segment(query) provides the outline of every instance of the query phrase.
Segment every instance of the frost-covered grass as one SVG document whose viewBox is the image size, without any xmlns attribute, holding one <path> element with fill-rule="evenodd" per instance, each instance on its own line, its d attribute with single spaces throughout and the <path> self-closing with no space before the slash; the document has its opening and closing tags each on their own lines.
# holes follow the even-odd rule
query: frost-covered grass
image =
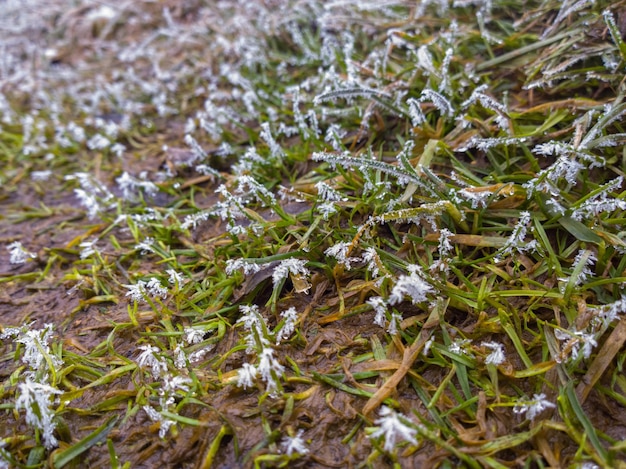
<svg viewBox="0 0 626 469">
<path fill-rule="evenodd" d="M 294 0 L 178 2 L 127 1 L 112 5 L 84 0 L 71 8 L 63 2 L 7 2 L 1 25 L 0 98 L 0 220 L 3 351 L 0 357 L 0 467 L 60 467 L 76 460 L 87 466 L 138 467 L 166 459 L 175 467 L 384 467 L 510 467 L 614 467 L 626 460 L 621 417 L 626 400 L 623 345 L 626 340 L 624 143 L 626 27 L 623 5 L 600 1 L 444 1 Z M 38 309 L 19 301 L 28 289 L 63 300 Z M 48 219 L 55 229 L 39 227 Z"/>
</svg>

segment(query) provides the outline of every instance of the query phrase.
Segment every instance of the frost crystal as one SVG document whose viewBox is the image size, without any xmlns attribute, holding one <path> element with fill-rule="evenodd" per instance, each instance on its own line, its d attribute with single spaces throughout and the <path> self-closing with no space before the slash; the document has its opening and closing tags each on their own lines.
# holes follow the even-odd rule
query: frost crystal
<svg viewBox="0 0 626 469">
<path fill-rule="evenodd" d="M 140 250 L 142 255 L 148 254 L 149 253 L 154 252 L 154 248 L 153 246 L 155 242 L 154 238 L 150 237 L 149 237 L 135 245 L 134 249 L 136 250 Z"/>
<path fill-rule="evenodd" d="M 281 261 L 275 268 L 272 277 L 275 289 L 289 274 L 296 276 L 300 275 L 307 276 L 311 273 L 309 271 L 305 266 L 307 262 L 306 260 L 292 258 Z"/>
<path fill-rule="evenodd" d="M 20 242 L 16 241 L 6 247 L 10 254 L 10 258 L 9 262 L 12 264 L 23 264 L 29 259 L 36 258 L 36 255 L 26 250 Z"/>
<path fill-rule="evenodd" d="M 269 123 L 265 122 L 261 124 L 261 131 L 259 135 L 265 141 L 269 147 L 271 156 L 275 159 L 279 160 L 285 156 L 285 154 L 283 150 L 275 139 L 272 135 Z"/>
<path fill-rule="evenodd" d="M 122 285 L 129 290 L 128 291 L 125 296 L 130 297 L 134 301 L 138 302 L 144 300 L 147 294 L 149 294 L 154 297 L 166 298 L 168 293 L 167 288 L 163 287 L 160 282 L 155 276 L 148 281 L 139 280 L 135 285 Z"/>
<path fill-rule="evenodd" d="M 481 345 L 492 350 L 492 352 L 487 356 L 485 360 L 485 364 L 489 364 L 498 365 L 502 364 L 505 360 L 504 346 L 502 344 L 495 342 L 483 342 Z"/>
<path fill-rule="evenodd" d="M 205 333 L 205 331 L 199 328 L 193 327 L 184 328 L 185 340 L 188 344 L 197 344 L 203 341 Z"/>
<path fill-rule="evenodd" d="M 168 368 L 165 360 L 158 358 L 155 354 L 159 352 L 159 348 L 149 345 L 146 345 L 137 347 L 142 351 L 136 361 L 137 365 L 142 368 L 151 368 L 151 372 L 154 379 L 157 379 L 161 376 L 166 374 Z"/>
<path fill-rule="evenodd" d="M 145 287 L 150 294 L 154 297 L 159 297 L 163 299 L 167 297 L 168 293 L 167 288 L 163 287 L 160 282 L 155 276 L 146 283 Z"/>
<path fill-rule="evenodd" d="M 248 276 L 255 273 L 259 272 L 262 268 L 261 264 L 250 262 L 244 259 L 230 259 L 226 261 L 225 271 L 229 276 L 233 273 L 238 270 L 242 270 L 245 276 Z"/>
<path fill-rule="evenodd" d="M 534 420 L 540 413 L 547 409 L 556 407 L 554 403 L 550 402 L 542 392 L 541 394 L 535 394 L 532 401 L 521 401 L 514 407 L 513 411 L 519 414 L 526 413 L 526 417 L 530 420 Z"/>
<path fill-rule="evenodd" d="M 380 259 L 378 254 L 375 248 L 370 247 L 365 250 L 362 256 L 362 260 L 367 263 L 367 270 L 371 273 L 372 277 L 378 277 L 380 269 L 379 268 L 380 263 Z"/>
<path fill-rule="evenodd" d="M 593 351 L 593 349 L 598 346 L 594 333 L 587 333 L 583 331 L 564 331 L 556 328 L 555 333 L 555 337 L 561 341 L 567 341 L 567 344 L 565 348 L 566 352 L 569 349 L 572 360 L 577 360 L 580 355 L 582 354 L 583 358 L 588 359 Z M 581 343 L 582 345 L 582 353 L 581 351 Z"/>
<path fill-rule="evenodd" d="M 159 434 L 159 438 L 164 438 L 171 426 L 175 425 L 174 421 L 164 417 L 162 414 L 150 406 L 144 404 L 143 409 L 152 421 L 160 423 Z"/>
<path fill-rule="evenodd" d="M 278 388 L 278 384 L 275 377 L 281 377 L 284 371 L 284 367 L 273 357 L 273 349 L 267 347 L 262 350 L 260 357 L 258 368 L 258 372 L 260 373 L 261 377 L 267 384 L 267 390 L 270 394 L 274 394 Z"/>
<path fill-rule="evenodd" d="M 329 185 L 322 181 L 315 184 L 315 186 L 318 191 L 318 194 L 321 199 L 327 202 L 332 202 L 346 200 L 341 193 Z"/>
<path fill-rule="evenodd" d="M 282 327 L 276 336 L 276 343 L 279 344 L 282 340 L 287 339 L 292 335 L 295 330 L 295 326 L 298 320 L 298 314 L 294 306 L 281 313 L 281 315 L 284 319 L 284 323 Z"/>
<path fill-rule="evenodd" d="M 449 352 L 454 353 L 460 355 L 473 356 L 473 354 L 466 348 L 471 344 L 471 340 L 467 339 L 455 339 L 448 347 Z"/>
<path fill-rule="evenodd" d="M 511 255 L 515 251 L 522 253 L 529 251 L 533 251 L 537 249 L 537 240 L 526 241 L 528 226 L 531 221 L 531 216 L 529 212 L 525 211 L 520 213 L 520 217 L 518 222 L 513 229 L 513 232 L 507 240 L 504 247 L 500 248 L 499 255 Z"/>
<path fill-rule="evenodd" d="M 292 456 L 294 453 L 303 455 L 308 453 L 309 449 L 306 447 L 305 442 L 302 438 L 304 432 L 303 430 L 299 430 L 296 436 L 291 437 L 289 436 L 284 437 L 281 443 L 281 446 L 284 452 L 288 456 Z"/>
<path fill-rule="evenodd" d="M 98 240 L 97 239 L 90 241 L 88 241 L 80 242 L 79 247 L 82 249 L 80 253 L 80 258 L 82 259 L 86 259 L 94 254 L 95 254 L 99 252 L 95 246 Z"/>
<path fill-rule="evenodd" d="M 128 291 L 125 296 L 130 297 L 134 301 L 138 302 L 144 300 L 145 294 L 146 296 L 145 282 L 140 280 L 137 284 L 131 285 L 124 285 L 124 287 L 128 289 Z"/>
<path fill-rule="evenodd" d="M 238 372 L 237 386 L 246 389 L 254 386 L 254 382 L 253 382 L 257 375 L 257 369 L 252 365 L 248 363 L 244 363 L 242 367 Z"/>
<path fill-rule="evenodd" d="M 416 436 L 417 430 L 407 425 L 399 418 L 402 416 L 387 406 L 382 406 L 379 412 L 381 416 L 375 423 L 380 427 L 368 436 L 372 438 L 384 437 L 384 449 L 389 452 L 393 451 L 395 446 L 399 440 L 407 441 L 412 444 L 417 444 Z"/>
<path fill-rule="evenodd" d="M 373 308 L 376 313 L 374 320 L 374 323 L 384 328 L 386 319 L 385 317 L 387 310 L 387 306 L 383 298 L 379 296 L 375 297 L 371 297 L 367 302 Z"/>
<path fill-rule="evenodd" d="M 580 264 L 582 268 L 575 283 L 579 285 L 585 282 L 589 277 L 594 275 L 591 268 L 597 260 L 595 256 L 591 251 L 587 250 L 579 250 L 579 251 L 575 258 L 573 265 L 576 270 Z"/>
<path fill-rule="evenodd" d="M 139 190 L 143 190 L 147 194 L 151 196 L 155 194 L 158 190 L 158 188 L 153 182 L 138 179 L 125 172 L 120 177 L 116 178 L 116 182 L 122 191 L 122 195 L 125 200 L 134 201 Z"/>
<path fill-rule="evenodd" d="M 41 431 L 45 447 L 50 450 L 59 444 L 53 434 L 56 425 L 53 421 L 54 413 L 50 407 L 50 400 L 53 395 L 62 393 L 61 391 L 46 384 L 37 383 L 27 379 L 25 382 L 18 385 L 19 395 L 15 402 L 15 408 L 18 410 L 22 409 L 26 411 L 26 422 Z"/>
<path fill-rule="evenodd" d="M 432 102 L 435 107 L 439 110 L 442 115 L 446 115 L 449 117 L 453 117 L 455 112 L 451 104 L 444 96 L 437 92 L 433 90 L 429 89 L 424 89 L 421 94 L 420 101 L 428 101 Z"/>
<path fill-rule="evenodd" d="M 417 304 L 427 300 L 427 294 L 432 293 L 436 290 L 428 283 L 424 279 L 421 275 L 421 268 L 418 266 L 409 266 L 410 275 L 403 275 L 399 277 L 395 284 L 389 297 L 388 302 L 391 305 L 395 305 L 403 301 L 406 295 L 411 298 L 413 304 Z"/>
<path fill-rule="evenodd" d="M 325 250 L 324 253 L 327 256 L 333 257 L 337 260 L 339 264 L 343 265 L 347 270 L 350 270 L 352 262 L 357 262 L 360 260 L 357 258 L 346 257 L 351 246 L 351 242 L 340 242 L 330 247 Z"/>
<path fill-rule="evenodd" d="M 46 359 L 46 355 L 50 358 L 52 365 L 57 369 L 61 367 L 62 361 L 57 357 L 50 354 L 49 342 L 53 335 L 53 324 L 45 324 L 43 329 L 34 329 L 30 330 L 28 325 L 18 328 L 6 328 L 4 333 L 0 335 L 1 339 L 13 337 L 14 341 L 23 345 L 24 349 L 22 356 L 22 361 L 28 365 L 32 372 L 45 371 L 47 363 Z"/>
<path fill-rule="evenodd" d="M 179 287 L 183 285 L 186 281 L 186 280 L 182 275 L 182 274 L 178 272 L 173 269 L 167 269 L 166 272 L 168 275 L 168 283 L 175 285 Z"/>
<path fill-rule="evenodd" d="M 185 230 L 190 228 L 194 229 L 197 228 L 198 224 L 205 221 L 212 215 L 208 212 L 200 212 L 198 213 L 186 216 L 182 224 L 181 223 L 181 228 Z"/>
</svg>

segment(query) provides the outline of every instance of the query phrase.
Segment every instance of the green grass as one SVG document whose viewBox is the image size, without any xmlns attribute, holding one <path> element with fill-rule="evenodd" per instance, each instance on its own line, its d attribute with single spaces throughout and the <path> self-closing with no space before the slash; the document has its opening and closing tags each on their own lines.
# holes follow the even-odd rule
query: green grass
<svg viewBox="0 0 626 469">
<path fill-rule="evenodd" d="M 0 467 L 151 467 L 166 461 L 173 467 L 623 467 L 626 455 L 620 433 L 626 388 L 623 378 L 625 246 L 624 56 L 623 2 L 494 2 L 464 7 L 425 3 L 283 1 L 278 8 L 255 3 L 201 2 L 163 9 L 162 4 L 125 2 L 111 10 L 94 6 L 68 11 L 55 3 L 31 24 L 47 27 L 45 51 L 25 46 L 26 30 L 13 31 L 7 52 L 20 66 L 8 70 L 0 104 L 0 318 Z"/>
</svg>

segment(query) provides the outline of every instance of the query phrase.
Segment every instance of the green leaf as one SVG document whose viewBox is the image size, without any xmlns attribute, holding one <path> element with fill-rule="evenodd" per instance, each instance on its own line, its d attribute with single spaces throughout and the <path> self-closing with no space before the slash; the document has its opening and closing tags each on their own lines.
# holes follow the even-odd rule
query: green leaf
<svg viewBox="0 0 626 469">
<path fill-rule="evenodd" d="M 52 464 L 54 468 L 61 468 L 93 446 L 105 440 L 109 432 L 111 431 L 118 419 L 118 416 L 113 416 L 106 421 L 103 425 L 99 427 L 92 433 L 75 444 L 64 450 L 58 453 L 55 453 L 52 459 Z"/>
</svg>

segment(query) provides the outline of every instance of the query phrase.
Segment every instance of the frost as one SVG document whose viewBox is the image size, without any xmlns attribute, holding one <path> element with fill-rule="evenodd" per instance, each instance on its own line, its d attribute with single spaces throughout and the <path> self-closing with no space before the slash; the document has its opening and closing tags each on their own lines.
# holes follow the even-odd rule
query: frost
<svg viewBox="0 0 626 469">
<path fill-rule="evenodd" d="M 590 357 L 593 350 L 598 345 L 595 336 L 595 334 L 582 331 L 567 331 L 560 329 L 555 329 L 555 336 L 558 340 L 566 342 L 564 353 L 569 352 L 570 356 L 573 361 L 577 360 L 581 356 L 586 359 Z"/>
<path fill-rule="evenodd" d="M 459 355 L 465 355 L 473 358 L 473 354 L 468 349 L 471 344 L 471 340 L 467 339 L 460 339 L 456 338 L 448 347 L 449 352 Z"/>
<path fill-rule="evenodd" d="M 232 275 L 234 272 L 239 270 L 244 272 L 245 277 L 260 271 L 262 267 L 262 265 L 254 262 L 250 262 L 244 259 L 230 259 L 226 261 L 225 271 L 228 275 Z"/>
<path fill-rule="evenodd" d="M 517 414 L 525 413 L 527 418 L 532 421 L 542 412 L 547 409 L 554 408 L 557 406 L 546 398 L 545 394 L 541 393 L 542 394 L 534 394 L 532 401 L 518 401 L 513 410 Z"/>
<path fill-rule="evenodd" d="M 26 422 L 41 431 L 44 445 L 47 449 L 51 449 L 59 445 L 53 434 L 57 424 L 53 421 L 54 413 L 50 407 L 52 395 L 62 394 L 62 391 L 56 389 L 51 386 L 31 381 L 30 379 L 26 379 L 26 381 L 18 385 L 18 389 L 19 395 L 15 402 L 15 406 L 16 410 L 26 410 Z"/>
<path fill-rule="evenodd" d="M 305 266 L 308 261 L 300 259 L 291 258 L 281 261 L 275 268 L 272 277 L 274 287 L 276 288 L 288 275 L 301 276 L 309 277 L 310 273 L 309 271 Z"/>
<path fill-rule="evenodd" d="M 186 216 L 182 224 L 181 223 L 181 228 L 185 230 L 190 228 L 194 229 L 197 228 L 198 224 L 205 221 L 212 215 L 208 212 L 198 212 L 198 213 Z"/>
<path fill-rule="evenodd" d="M 175 421 L 172 420 L 165 417 L 159 412 L 150 406 L 144 404 L 143 409 L 150 418 L 151 420 L 160 424 L 159 431 L 159 437 L 163 439 L 168 432 L 171 426 L 175 425 Z"/>
<path fill-rule="evenodd" d="M 191 345 L 201 343 L 204 339 L 205 331 L 198 327 L 188 327 L 183 330 L 184 334 L 185 342 Z"/>
<path fill-rule="evenodd" d="M 362 260 L 367 263 L 367 269 L 374 278 L 379 276 L 380 268 L 382 263 L 376 249 L 372 247 L 367 247 L 362 256 Z"/>
<path fill-rule="evenodd" d="M 350 270 L 352 266 L 352 263 L 360 261 L 359 258 L 348 257 L 348 253 L 352 244 L 353 243 L 347 242 L 339 242 L 334 245 L 326 249 L 324 252 L 325 256 L 334 257 L 340 265 L 342 265 L 348 270 Z"/>
<path fill-rule="evenodd" d="M 323 201 L 330 202 L 342 201 L 346 199 L 341 193 L 324 182 L 320 180 L 315 186 L 318 191 L 318 195 Z"/>
<path fill-rule="evenodd" d="M 260 136 L 267 144 L 270 150 L 271 157 L 278 160 L 282 159 L 285 155 L 284 151 L 277 142 L 272 135 L 269 123 L 265 122 L 261 124 L 261 129 Z"/>
<path fill-rule="evenodd" d="M 420 266 L 409 266 L 410 275 L 401 275 L 397 280 L 388 299 L 389 305 L 394 305 L 404 301 L 405 296 L 409 296 L 413 304 L 417 304 L 427 300 L 427 295 L 435 292 L 434 288 L 422 277 Z"/>
<path fill-rule="evenodd" d="M 433 90 L 429 89 L 424 89 L 421 94 L 420 101 L 430 101 L 440 112 L 443 116 L 453 117 L 455 113 L 454 109 L 452 105 L 444 96 L 437 92 Z"/>
<path fill-rule="evenodd" d="M 310 451 L 306 446 L 305 441 L 301 438 L 304 432 L 303 430 L 299 430 L 296 436 L 285 436 L 281 442 L 281 446 L 283 451 L 287 456 L 291 456 L 294 454 L 298 454 L 302 455 L 306 454 Z"/>
<path fill-rule="evenodd" d="M 125 200 L 132 201 L 136 199 L 139 190 L 141 190 L 148 195 L 153 196 L 158 191 L 158 187 L 154 183 L 136 178 L 125 172 L 115 180 L 122 191 L 122 196 Z"/>
<path fill-rule="evenodd" d="M 237 386 L 245 389 L 250 388 L 254 386 L 254 380 L 257 375 L 257 369 L 252 365 L 248 363 L 244 363 L 241 369 L 239 369 L 238 374 Z"/>
<path fill-rule="evenodd" d="M 30 369 L 28 376 L 35 379 L 39 372 L 43 372 L 43 379 L 47 379 L 47 359 L 57 371 L 61 367 L 63 363 L 61 359 L 50 353 L 49 342 L 53 335 L 53 324 L 45 324 L 43 329 L 30 329 L 30 325 L 26 325 L 19 328 L 6 328 L 4 332 L 0 335 L 0 339 L 6 339 L 12 337 L 15 342 L 23 345 L 24 349 L 22 353 L 22 361 L 28 365 Z"/>
<path fill-rule="evenodd" d="M 295 330 L 296 324 L 299 318 L 295 307 L 291 307 L 281 313 L 281 317 L 284 319 L 284 323 L 282 327 L 276 335 L 276 343 L 279 344 L 282 340 L 286 340 L 292 335 Z"/>
<path fill-rule="evenodd" d="M 142 351 L 136 361 L 137 365 L 142 368 L 149 368 L 154 379 L 157 379 L 166 374 L 168 369 L 167 362 L 161 358 L 157 357 L 156 353 L 159 353 L 159 348 L 149 345 L 144 345 L 137 348 Z"/>
<path fill-rule="evenodd" d="M 266 384 L 266 390 L 270 395 L 274 395 L 279 388 L 279 384 L 277 381 L 282 375 L 284 371 L 284 368 L 273 355 L 273 349 L 266 347 L 261 351 L 258 367 L 258 371 L 262 379 Z"/>
<path fill-rule="evenodd" d="M 380 326 L 380 327 L 384 327 L 386 322 L 386 317 L 385 317 L 387 310 L 387 305 L 382 297 L 376 296 L 377 297 L 372 297 L 366 302 L 374 309 L 375 313 L 374 323 Z"/>
<path fill-rule="evenodd" d="M 490 365 L 488 364 L 498 365 L 502 364 L 506 359 L 504 351 L 504 347 L 502 344 L 495 342 L 483 342 L 481 345 L 492 350 L 492 352 L 487 356 L 485 360 L 485 364 Z"/>
<path fill-rule="evenodd" d="M 136 244 L 134 248 L 136 250 L 140 250 L 142 255 L 149 254 L 147 253 L 155 252 L 153 246 L 155 242 L 154 238 L 150 237 L 148 237 L 143 241 L 139 243 Z"/>
<path fill-rule="evenodd" d="M 523 253 L 527 251 L 534 251 L 538 249 L 538 244 L 536 240 L 526 241 L 528 226 L 531 221 L 531 216 L 529 212 L 524 211 L 520 213 L 520 215 L 518 222 L 514 227 L 512 233 L 507 240 L 505 244 L 498 252 L 498 256 L 512 255 L 516 251 L 519 253 Z"/>
<path fill-rule="evenodd" d="M 15 241 L 7 246 L 6 249 L 9 251 L 10 257 L 9 263 L 14 264 L 22 264 L 26 263 L 29 259 L 33 259 L 37 257 L 36 254 L 32 253 L 25 249 L 19 241 Z"/>
<path fill-rule="evenodd" d="M 375 421 L 378 427 L 374 432 L 369 435 L 372 440 L 380 437 L 384 437 L 384 449 L 389 452 L 393 451 L 397 443 L 403 440 L 415 445 L 417 442 L 416 436 L 417 430 L 405 424 L 400 417 L 405 418 L 392 409 L 386 406 L 381 406 L 379 413 L 381 417 Z"/>
</svg>

